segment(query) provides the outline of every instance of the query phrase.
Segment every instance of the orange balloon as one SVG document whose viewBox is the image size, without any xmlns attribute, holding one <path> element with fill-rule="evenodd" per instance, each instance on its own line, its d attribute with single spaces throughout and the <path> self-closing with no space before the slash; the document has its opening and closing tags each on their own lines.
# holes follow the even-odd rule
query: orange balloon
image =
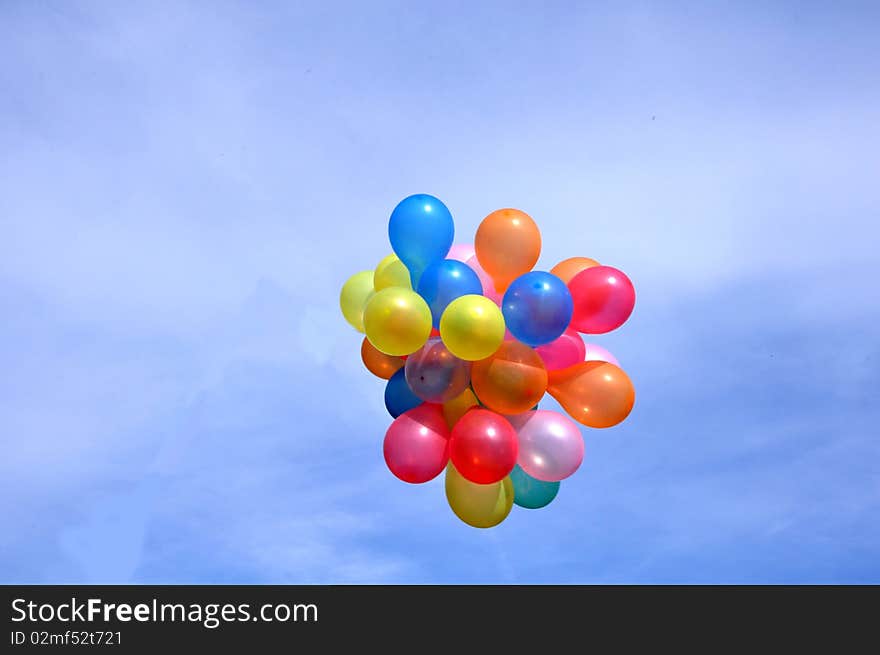
<svg viewBox="0 0 880 655">
<path fill-rule="evenodd" d="M 563 407 L 572 418 L 588 427 L 601 428 L 611 427 L 623 421 L 629 414 L 633 407 L 635 398 L 635 390 L 629 377 L 622 369 L 610 363 L 601 361 L 585 361 L 561 370 L 550 371 L 548 391 Z"/>
<path fill-rule="evenodd" d="M 459 395 L 443 404 L 443 413 L 450 430 L 458 421 L 470 408 L 479 406 L 479 402 L 469 386 Z"/>
<path fill-rule="evenodd" d="M 573 277 L 584 269 L 601 265 L 596 260 L 584 257 L 571 257 L 560 262 L 551 269 L 550 272 L 560 278 L 567 284 Z"/>
<path fill-rule="evenodd" d="M 493 212 L 483 219 L 476 233 L 474 245 L 477 259 L 481 267 L 492 279 L 497 293 L 503 293 L 514 279 L 531 270 L 539 258 L 541 247 L 541 235 L 536 223 L 529 215 L 519 210 L 507 208 Z"/>
<path fill-rule="evenodd" d="M 474 362 L 471 369 L 471 381 L 474 392 L 481 402 L 489 408 L 501 414 L 519 414 L 534 408 L 543 396 L 547 388 L 548 376 L 542 359 L 534 349 L 518 341 L 513 340 L 504 342 L 496 352 L 488 358 Z"/>
<path fill-rule="evenodd" d="M 390 379 L 397 370 L 404 366 L 405 362 L 403 358 L 389 355 L 381 352 L 372 345 L 367 338 L 364 338 L 361 349 L 362 360 L 367 369 L 376 376 L 383 379 Z"/>
</svg>

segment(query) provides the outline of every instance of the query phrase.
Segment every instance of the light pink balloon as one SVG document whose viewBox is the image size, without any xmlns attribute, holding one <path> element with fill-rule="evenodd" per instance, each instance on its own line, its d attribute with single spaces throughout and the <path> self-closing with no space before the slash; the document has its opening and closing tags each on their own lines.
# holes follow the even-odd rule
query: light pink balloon
<svg viewBox="0 0 880 655">
<path fill-rule="evenodd" d="M 386 463 L 393 474 L 401 480 L 411 483 L 424 483 L 434 478 L 444 470 L 449 459 L 448 442 L 450 433 L 440 404 L 424 403 L 399 416 L 393 421 L 386 433 L 383 450 Z"/>
<path fill-rule="evenodd" d="M 539 480 L 553 482 L 567 478 L 580 467 L 584 454 L 584 444 L 579 425 L 564 415 L 548 410 L 536 410 L 507 418 L 517 431 L 518 441 L 518 465 L 529 475 Z"/>
<path fill-rule="evenodd" d="M 483 270 L 475 255 L 465 262 L 470 267 L 476 272 L 483 286 L 483 295 L 489 298 L 496 304 L 500 306 L 502 301 L 502 295 L 495 290 L 494 283 L 489 275 Z"/>
<path fill-rule="evenodd" d="M 475 250 L 472 244 L 455 244 L 450 249 L 445 258 L 460 261 L 464 263 L 468 263 L 468 260 L 475 257 Z"/>
<path fill-rule="evenodd" d="M 585 344 L 585 353 L 583 361 L 602 361 L 607 362 L 619 367 L 620 365 L 614 355 L 604 348 L 595 344 Z"/>
<path fill-rule="evenodd" d="M 547 370 L 560 370 L 584 361 L 586 351 L 584 343 L 580 335 L 575 330 L 568 328 L 562 335 L 552 342 L 538 346 L 535 350 L 541 357 Z"/>
</svg>

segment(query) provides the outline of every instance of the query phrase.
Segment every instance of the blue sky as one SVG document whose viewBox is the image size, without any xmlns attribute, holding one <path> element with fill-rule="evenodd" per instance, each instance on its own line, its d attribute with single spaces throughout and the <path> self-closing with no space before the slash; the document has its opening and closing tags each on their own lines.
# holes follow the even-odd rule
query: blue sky
<svg viewBox="0 0 880 655">
<path fill-rule="evenodd" d="M 3 2 L 0 9 L 0 422 L 0 582 L 105 583 L 426 583 L 880 582 L 880 360 L 877 243 L 880 239 L 880 103 L 878 9 L 869 3 L 478 3 L 221 3 Z M 397 481 L 385 468 L 380 445 L 387 425 L 380 382 L 359 361 L 360 340 L 337 311 L 338 289 L 349 274 L 375 265 L 388 252 L 387 217 L 398 200 L 417 191 L 440 196 L 456 217 L 457 241 L 469 240 L 483 215 L 506 205 L 529 211 L 543 231 L 542 269 L 573 254 L 592 257 L 627 271 L 639 292 L 635 314 L 621 330 L 601 338 L 636 382 L 637 404 L 628 421 L 612 430 L 585 430 L 585 462 L 545 511 L 517 510 L 499 528 L 480 532 L 458 522 L 446 505 L 441 479 L 416 487 Z"/>
</svg>

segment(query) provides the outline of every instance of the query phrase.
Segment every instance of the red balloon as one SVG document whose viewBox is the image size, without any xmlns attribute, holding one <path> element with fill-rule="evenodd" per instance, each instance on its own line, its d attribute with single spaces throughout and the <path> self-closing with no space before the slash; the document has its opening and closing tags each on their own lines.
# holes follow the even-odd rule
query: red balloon
<svg viewBox="0 0 880 655">
<path fill-rule="evenodd" d="M 424 483 L 434 478 L 445 469 L 449 458 L 449 430 L 440 404 L 424 403 L 398 416 L 387 430 L 384 442 L 384 455 L 387 466 L 396 477 L 408 483 Z"/>
<path fill-rule="evenodd" d="M 485 409 L 471 409 L 454 425 L 449 444 L 450 458 L 455 468 L 465 479 L 478 484 L 490 484 L 501 480 L 512 471 L 517 461 L 518 447 L 516 432 L 508 420 L 499 414 Z"/>
<path fill-rule="evenodd" d="M 622 271 L 609 266 L 594 266 L 585 269 L 573 277 L 568 284 L 574 303 L 574 309 L 570 326 L 579 332 L 590 334 L 600 334 L 610 332 L 624 323 L 632 313 L 635 302 L 635 292 L 632 282 Z"/>
</svg>

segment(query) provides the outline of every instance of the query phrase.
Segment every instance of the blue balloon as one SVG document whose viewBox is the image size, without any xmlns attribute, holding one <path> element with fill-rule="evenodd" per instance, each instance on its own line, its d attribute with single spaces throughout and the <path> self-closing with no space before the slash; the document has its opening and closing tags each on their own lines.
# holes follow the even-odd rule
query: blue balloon
<svg viewBox="0 0 880 655">
<path fill-rule="evenodd" d="M 417 290 L 428 304 L 432 313 L 433 327 L 439 328 L 440 319 L 443 312 L 451 301 L 463 295 L 476 294 L 481 295 L 483 290 L 481 280 L 474 271 L 465 263 L 455 260 L 442 259 L 427 266 L 421 276 Z"/>
<path fill-rule="evenodd" d="M 409 270 L 413 289 L 418 289 L 418 282 L 423 272 L 430 264 L 445 257 L 452 245 L 454 236 L 454 223 L 448 208 L 438 199 L 428 194 L 416 194 L 403 199 L 393 210 L 389 223 L 389 237 L 393 251 Z"/>
<path fill-rule="evenodd" d="M 529 509 L 537 509 L 547 506 L 556 496 L 560 486 L 560 482 L 548 482 L 539 480 L 527 474 L 519 465 L 515 465 L 509 476 L 513 484 L 514 492 L 514 503 L 521 507 Z"/>
<path fill-rule="evenodd" d="M 568 326 L 571 320 L 573 311 L 573 300 L 568 288 L 560 278 L 548 272 L 533 271 L 516 278 L 510 285 L 502 298 L 502 311 L 507 328 L 516 339 L 530 346 L 535 346 L 551 342 L 560 336 Z"/>
<path fill-rule="evenodd" d="M 388 381 L 386 385 L 384 397 L 386 408 L 392 417 L 396 418 L 407 411 L 416 407 L 424 402 L 419 397 L 415 395 L 409 386 L 406 381 L 404 368 L 400 368 Z"/>
</svg>

